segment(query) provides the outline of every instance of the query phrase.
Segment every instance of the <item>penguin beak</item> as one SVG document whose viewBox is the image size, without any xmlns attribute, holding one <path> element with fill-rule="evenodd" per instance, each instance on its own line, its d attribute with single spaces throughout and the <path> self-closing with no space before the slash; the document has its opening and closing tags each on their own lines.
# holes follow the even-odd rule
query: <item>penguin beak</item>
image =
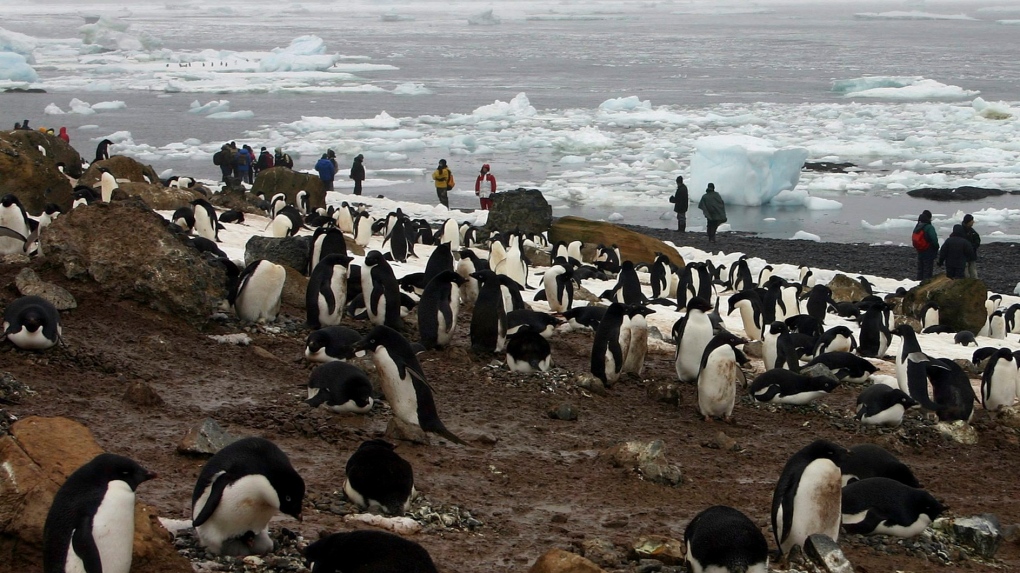
<svg viewBox="0 0 1020 573">
<path fill-rule="evenodd" d="M 158 473 L 156 472 L 150 471 L 146 471 L 145 478 L 143 481 L 147 481 L 158 478 Z"/>
</svg>

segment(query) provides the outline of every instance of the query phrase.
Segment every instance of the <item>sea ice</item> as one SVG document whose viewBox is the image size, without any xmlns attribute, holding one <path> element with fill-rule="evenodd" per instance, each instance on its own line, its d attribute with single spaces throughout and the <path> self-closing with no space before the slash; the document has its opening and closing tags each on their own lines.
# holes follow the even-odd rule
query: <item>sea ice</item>
<svg viewBox="0 0 1020 573">
<path fill-rule="evenodd" d="M 17 82 L 34 82 L 38 80 L 38 75 L 34 68 L 29 64 L 25 56 L 14 52 L 0 52 L 0 80 L 5 80 Z"/>
<path fill-rule="evenodd" d="M 327 55 L 324 41 L 320 37 L 308 35 L 296 38 L 285 48 L 274 48 L 272 52 L 264 57 L 259 64 L 259 72 L 265 72 L 321 71 L 328 69 L 333 66 L 337 59 L 336 55 Z"/>
<path fill-rule="evenodd" d="M 798 182 L 801 170 L 809 152 L 801 147 L 788 147 L 778 148 L 768 141 L 754 137 L 741 135 L 706 136 L 695 142 L 695 152 L 691 159 L 689 188 L 692 200 L 697 201 L 703 195 L 708 183 L 714 183 L 716 189 L 728 204 L 756 206 L 768 203 L 782 191 L 794 190 Z"/>
<path fill-rule="evenodd" d="M 802 230 L 797 232 L 790 238 L 793 240 L 805 240 L 817 242 L 821 241 L 820 235 L 813 234 Z"/>
</svg>

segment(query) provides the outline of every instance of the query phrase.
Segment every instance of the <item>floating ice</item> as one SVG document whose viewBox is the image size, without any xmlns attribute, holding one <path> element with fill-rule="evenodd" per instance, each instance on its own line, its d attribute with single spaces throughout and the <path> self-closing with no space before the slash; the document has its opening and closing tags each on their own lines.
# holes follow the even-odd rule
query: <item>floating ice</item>
<svg viewBox="0 0 1020 573">
<path fill-rule="evenodd" d="M 433 91 L 425 87 L 425 85 L 421 83 L 407 82 L 399 85 L 391 92 L 396 95 L 429 95 L 434 93 Z"/>
<path fill-rule="evenodd" d="M 692 199 L 696 201 L 703 195 L 708 183 L 714 183 L 716 189 L 728 204 L 756 206 L 768 203 L 782 191 L 793 190 L 797 185 L 803 165 L 808 156 L 808 151 L 800 147 L 788 147 L 778 148 L 768 141 L 755 137 L 740 135 L 723 135 L 700 138 L 695 144 L 695 152 L 691 159 L 690 191 Z"/>
<path fill-rule="evenodd" d="M 29 64 L 34 63 L 33 58 L 33 52 L 36 48 L 38 43 L 36 38 L 20 33 L 0 28 L 0 52 L 13 52 L 24 56 Z"/>
<path fill-rule="evenodd" d="M 95 23 L 84 25 L 78 28 L 85 46 L 84 53 L 94 53 L 113 50 L 136 52 L 158 49 L 162 46 L 162 41 L 147 32 L 142 32 L 136 35 L 129 33 L 130 25 L 117 19 L 103 16 Z"/>
<path fill-rule="evenodd" d="M 607 100 L 600 104 L 599 109 L 603 111 L 622 111 L 645 110 L 652 110 L 651 103 L 648 99 L 643 101 L 636 96 L 630 96 L 628 97 L 618 98 Z"/>
<path fill-rule="evenodd" d="M 209 119 L 250 119 L 254 117 L 254 112 L 250 110 L 240 110 L 242 111 L 230 112 L 220 112 L 212 113 L 206 116 Z"/>
<path fill-rule="evenodd" d="M 887 19 L 894 20 L 953 20 L 972 21 L 976 19 L 964 14 L 941 14 L 916 11 L 890 11 L 878 13 L 857 13 L 853 16 L 858 19 L 875 20 L 883 20 Z"/>
<path fill-rule="evenodd" d="M 496 25 L 500 23 L 501 19 L 493 14 L 493 9 L 489 9 L 478 13 L 468 17 L 468 24 L 473 25 Z"/>
<path fill-rule="evenodd" d="M 224 112 L 228 112 L 230 107 L 230 102 L 227 100 L 213 100 L 203 105 L 197 99 L 190 104 L 189 113 L 202 114 L 208 114 Z"/>
<path fill-rule="evenodd" d="M 805 240 L 817 242 L 820 242 L 821 240 L 820 236 L 802 230 L 797 232 L 790 238 L 793 240 Z"/>
<path fill-rule="evenodd" d="M 942 100 L 963 99 L 978 95 L 979 91 L 966 90 L 958 86 L 947 85 L 931 79 L 902 77 L 878 77 L 874 78 L 860 78 L 834 82 L 833 91 L 844 93 L 847 98 L 877 98 L 918 101 L 935 99 Z"/>
<path fill-rule="evenodd" d="M 39 79 L 36 70 L 29 64 L 27 59 L 24 55 L 17 53 L 4 51 L 0 53 L 0 80 L 6 80 L 16 82 L 35 82 Z"/>
<path fill-rule="evenodd" d="M 121 109 L 125 109 L 127 106 L 125 102 L 118 100 L 110 101 L 99 102 L 91 105 L 91 109 L 95 111 L 109 111 Z"/>
<path fill-rule="evenodd" d="M 607 221 L 611 222 L 615 222 L 624 220 L 624 216 L 618 212 L 614 212 L 607 217 Z"/>
<path fill-rule="evenodd" d="M 285 48 L 274 48 L 271 53 L 264 57 L 259 64 L 259 72 L 265 72 L 323 71 L 331 68 L 337 60 L 337 56 L 324 54 L 326 50 L 324 41 L 317 36 L 309 35 L 296 38 Z"/>
<path fill-rule="evenodd" d="M 1013 117 L 1017 114 L 1010 107 L 1003 102 L 989 103 L 982 98 L 978 97 L 973 100 L 972 106 L 979 115 L 988 119 L 999 120 L 1005 120 Z"/>
</svg>

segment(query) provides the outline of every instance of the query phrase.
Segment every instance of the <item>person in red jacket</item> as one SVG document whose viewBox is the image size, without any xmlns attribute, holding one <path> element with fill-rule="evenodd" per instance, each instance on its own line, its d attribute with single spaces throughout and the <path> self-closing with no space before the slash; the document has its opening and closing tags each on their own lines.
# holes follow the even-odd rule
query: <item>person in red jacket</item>
<svg viewBox="0 0 1020 573">
<path fill-rule="evenodd" d="M 496 181 L 494 177 L 490 172 L 490 168 L 489 164 L 483 164 L 476 180 L 475 189 L 475 194 L 479 197 L 481 209 L 485 210 L 489 210 L 492 204 L 492 196 L 496 191 Z"/>
<path fill-rule="evenodd" d="M 69 136 L 67 132 L 67 128 L 65 127 L 60 127 L 58 137 L 67 143 L 69 143 Z"/>
</svg>

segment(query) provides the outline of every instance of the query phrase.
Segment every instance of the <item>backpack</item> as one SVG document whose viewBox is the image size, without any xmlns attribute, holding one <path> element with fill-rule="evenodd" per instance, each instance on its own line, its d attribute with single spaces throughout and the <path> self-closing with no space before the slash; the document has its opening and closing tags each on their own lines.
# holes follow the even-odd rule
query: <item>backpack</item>
<svg viewBox="0 0 1020 573">
<path fill-rule="evenodd" d="M 930 244 L 926 236 L 924 228 L 923 228 L 912 233 L 912 244 L 916 251 L 922 251 L 928 250 L 931 245 Z"/>
<path fill-rule="evenodd" d="M 223 152 L 222 150 L 217 152 L 213 155 L 213 161 L 214 165 L 219 166 L 223 164 Z"/>
<path fill-rule="evenodd" d="M 447 184 L 447 188 L 448 190 L 453 188 L 455 183 L 454 178 L 452 174 L 452 171 L 447 170 L 448 172 Z"/>
</svg>

